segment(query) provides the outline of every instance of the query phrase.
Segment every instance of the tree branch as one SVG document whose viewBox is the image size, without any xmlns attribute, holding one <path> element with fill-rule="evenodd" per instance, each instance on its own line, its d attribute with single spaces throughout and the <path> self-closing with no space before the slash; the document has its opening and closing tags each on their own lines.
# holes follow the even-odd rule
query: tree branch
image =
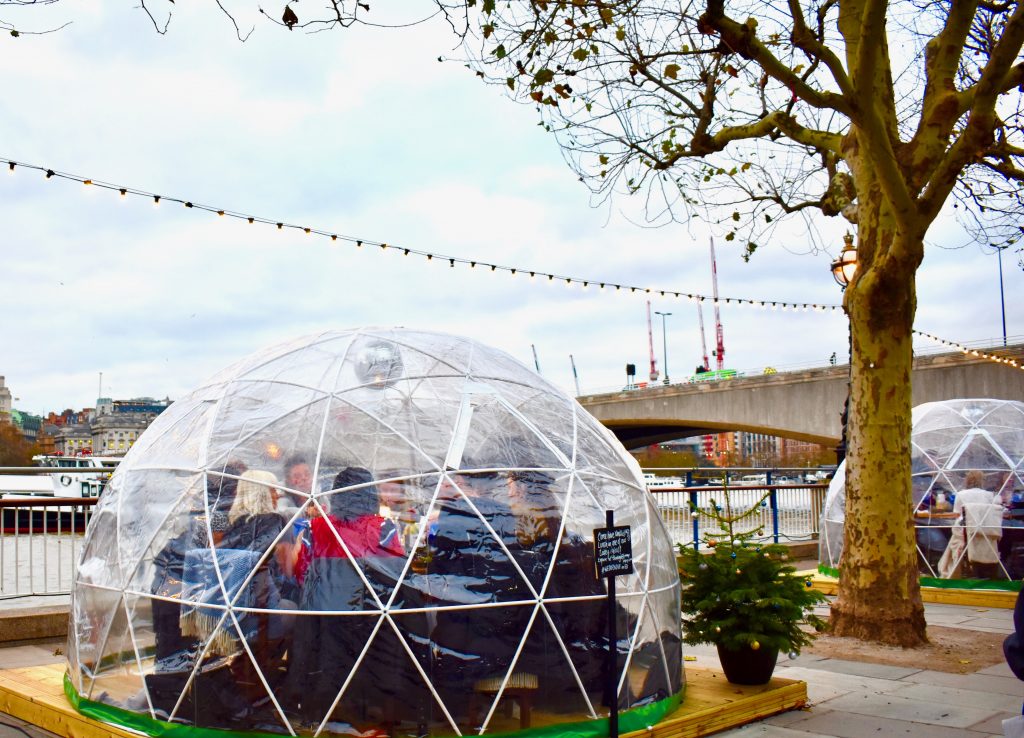
<svg viewBox="0 0 1024 738">
<path fill-rule="evenodd" d="M 708 0 L 706 12 L 700 16 L 697 25 L 711 28 L 718 32 L 724 45 L 731 51 L 758 64 L 766 74 L 784 84 L 803 100 L 812 106 L 820 109 L 825 108 L 836 110 L 849 116 L 852 111 L 846 99 L 841 95 L 816 89 L 783 63 L 756 37 L 756 24 L 751 20 L 742 25 L 724 14 L 724 0 Z"/>
<path fill-rule="evenodd" d="M 1024 44 L 1024 3 L 1018 3 L 1004 27 L 1002 35 L 993 49 L 978 81 L 974 86 L 974 96 L 966 126 L 937 168 L 920 200 L 921 212 L 927 217 L 934 218 L 952 190 L 963 169 L 978 157 L 990 143 L 996 122 L 995 103 L 1006 82 L 1006 78 L 1013 75 L 1016 68 L 1010 68 Z"/>
</svg>

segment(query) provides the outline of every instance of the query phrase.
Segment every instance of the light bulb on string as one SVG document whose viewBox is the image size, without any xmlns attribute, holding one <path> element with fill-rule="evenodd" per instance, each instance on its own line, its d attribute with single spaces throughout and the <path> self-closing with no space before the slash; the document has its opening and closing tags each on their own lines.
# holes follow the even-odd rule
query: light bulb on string
<svg viewBox="0 0 1024 738">
<path fill-rule="evenodd" d="M 8 161 L 9 170 L 9 174 L 14 174 L 16 163 L 12 161 Z"/>
</svg>

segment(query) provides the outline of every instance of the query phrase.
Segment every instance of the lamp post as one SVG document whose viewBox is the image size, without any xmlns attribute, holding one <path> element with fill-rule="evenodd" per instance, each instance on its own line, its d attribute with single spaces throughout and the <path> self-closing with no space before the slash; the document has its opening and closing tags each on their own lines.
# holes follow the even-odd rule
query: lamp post
<svg viewBox="0 0 1024 738">
<path fill-rule="evenodd" d="M 663 365 L 664 375 L 663 382 L 666 386 L 670 384 L 667 362 L 666 320 L 666 317 L 673 314 L 670 312 L 663 312 L 655 311 L 655 314 L 661 316 L 662 320 L 663 334 Z"/>
<path fill-rule="evenodd" d="M 838 258 L 831 265 L 832 276 L 844 291 L 854 277 L 857 269 L 857 252 L 852 234 L 848 230 L 844 237 L 844 246 Z M 842 428 L 842 433 L 840 442 L 836 449 L 837 466 L 842 463 L 846 456 L 847 440 L 847 427 L 851 387 L 852 363 L 852 331 L 848 317 L 848 375 L 847 394 L 841 418 Z"/>
<path fill-rule="evenodd" d="M 1002 263 L 1002 253 L 1005 247 L 997 247 L 999 274 L 1000 288 L 1001 308 L 1002 324 L 1003 346 L 1007 347 L 1007 336 L 1005 310 L 1005 300 Z"/>
</svg>

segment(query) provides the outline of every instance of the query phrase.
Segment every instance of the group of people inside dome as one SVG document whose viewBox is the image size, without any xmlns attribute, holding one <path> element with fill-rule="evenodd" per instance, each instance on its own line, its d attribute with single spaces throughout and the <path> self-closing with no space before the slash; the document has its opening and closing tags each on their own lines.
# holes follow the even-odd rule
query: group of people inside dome
<svg viewBox="0 0 1024 738">
<path fill-rule="evenodd" d="M 966 472 L 960 491 L 948 489 L 937 483 L 914 496 L 918 501 L 914 513 L 920 569 L 923 574 L 946 579 L 979 579 L 983 580 L 1018 579 L 1024 576 L 1024 491 L 1014 484 L 1016 478 L 1013 473 L 1003 472 L 987 474 L 979 469 Z M 926 477 L 921 481 L 932 481 Z"/>
<path fill-rule="evenodd" d="M 282 731 L 281 715 L 297 730 L 364 732 L 367 726 L 409 725 L 410 734 L 433 732 L 432 726 L 457 724 L 476 728 L 484 721 L 499 685 L 528 699 L 517 701 L 521 715 L 532 707 L 587 717 L 586 693 L 594 709 L 606 703 L 607 616 L 604 583 L 596 577 L 591 542 L 564 524 L 555 476 L 539 469 L 492 470 L 466 462 L 460 471 L 419 475 L 392 469 L 373 473 L 360 465 L 334 465 L 294 456 L 274 471 L 248 468 L 237 462 L 206 473 L 205 489 L 187 525 L 155 555 L 152 610 L 156 665 L 145 681 L 156 714 L 197 725 Z M 660 644 L 661 634 L 632 655 L 625 707 L 662 699 L 678 691 L 679 662 L 664 668 L 662 652 L 679 661 L 679 644 Z M 621 671 L 637 616 L 619 606 L 617 654 Z"/>
</svg>

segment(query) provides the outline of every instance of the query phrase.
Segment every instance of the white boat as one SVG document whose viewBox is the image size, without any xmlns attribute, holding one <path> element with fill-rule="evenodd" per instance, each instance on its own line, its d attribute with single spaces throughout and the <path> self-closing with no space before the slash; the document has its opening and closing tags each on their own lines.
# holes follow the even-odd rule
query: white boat
<svg viewBox="0 0 1024 738">
<path fill-rule="evenodd" d="M 73 473 L 66 471 L 25 475 L 0 475 L 0 499 L 20 499 L 46 497 L 77 498 L 99 496 L 114 470 L 123 458 L 119 456 L 81 456 L 37 455 L 32 458 L 38 466 L 62 470 L 87 469 L 91 471 L 77 471 Z"/>
<path fill-rule="evenodd" d="M 738 479 L 730 480 L 730 485 L 737 487 L 753 487 L 766 486 L 767 482 L 767 476 L 763 474 L 752 474 L 739 477 Z"/>
<path fill-rule="evenodd" d="M 681 477 L 675 476 L 658 476 L 652 473 L 644 473 L 644 481 L 648 489 L 665 488 L 682 488 L 686 486 L 685 482 Z"/>
</svg>

